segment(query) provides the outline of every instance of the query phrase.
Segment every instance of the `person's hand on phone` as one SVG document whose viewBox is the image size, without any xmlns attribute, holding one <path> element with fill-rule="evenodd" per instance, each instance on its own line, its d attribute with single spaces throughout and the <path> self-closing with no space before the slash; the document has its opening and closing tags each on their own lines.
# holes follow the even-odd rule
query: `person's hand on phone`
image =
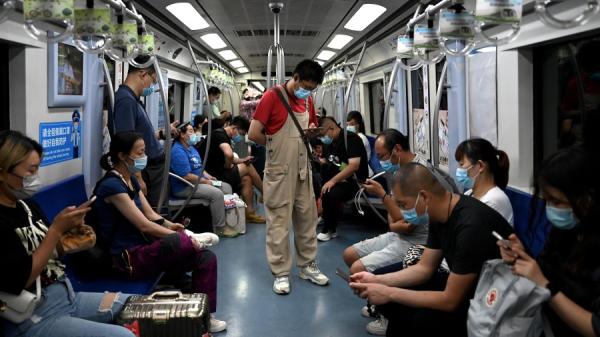
<svg viewBox="0 0 600 337">
<path fill-rule="evenodd" d="M 373 274 L 368 272 L 360 272 L 350 275 L 350 282 L 353 283 L 378 283 L 377 277 Z"/>
<path fill-rule="evenodd" d="M 83 224 L 85 215 L 85 214 L 92 209 L 85 203 L 79 207 L 70 206 L 62 210 L 55 218 L 49 229 L 55 229 L 60 235 L 70 230 Z"/>
<path fill-rule="evenodd" d="M 363 185 L 362 185 L 366 192 L 379 198 L 381 198 L 386 195 L 384 194 L 386 193 L 382 185 L 376 181 L 375 180 L 367 179 Z"/>
<path fill-rule="evenodd" d="M 185 229 L 185 226 L 179 223 L 169 223 L 167 226 L 167 228 L 173 231 L 175 231 L 177 232 Z"/>
<path fill-rule="evenodd" d="M 511 234 L 507 240 L 499 240 L 497 241 L 503 261 L 508 264 L 513 264 L 518 257 L 518 255 L 515 250 L 520 247 L 524 251 L 523 246 L 521 242 L 515 234 Z"/>
<path fill-rule="evenodd" d="M 367 299 L 370 304 L 375 305 L 382 305 L 391 301 L 389 295 L 391 291 L 390 287 L 381 284 L 369 283 L 350 283 L 350 286 L 358 296 L 364 299 Z"/>
<path fill-rule="evenodd" d="M 243 159 L 242 160 L 243 163 L 248 164 L 252 163 L 254 161 L 254 157 L 252 156 L 248 156 Z"/>
</svg>

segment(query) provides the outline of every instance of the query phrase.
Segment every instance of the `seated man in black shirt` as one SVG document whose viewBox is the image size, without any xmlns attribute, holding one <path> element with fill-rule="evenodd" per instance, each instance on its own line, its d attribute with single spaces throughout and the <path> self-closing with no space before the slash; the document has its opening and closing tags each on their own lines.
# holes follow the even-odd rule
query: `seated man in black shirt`
<svg viewBox="0 0 600 337">
<path fill-rule="evenodd" d="M 402 166 L 395 176 L 393 189 L 394 197 L 403 214 L 405 220 L 411 223 L 420 223 L 429 220 L 429 235 L 427 244 L 420 261 L 416 264 L 398 272 L 380 275 L 362 272 L 351 275 L 350 287 L 363 298 L 367 298 L 371 304 L 380 305 L 378 309 L 389 321 L 387 336 L 405 335 L 442 336 L 466 336 L 466 322 L 469 299 L 473 297 L 479 272 L 486 260 L 499 258 L 495 239 L 491 234 L 494 230 L 504 237 L 508 237 L 512 231 L 511 226 L 500 214 L 485 204 L 471 197 L 452 193 L 444 189 L 427 168 L 419 163 L 409 163 Z M 435 273 L 445 257 L 451 274 Z"/>
<path fill-rule="evenodd" d="M 352 132 L 347 132 L 347 144 L 344 138 L 344 132 L 332 117 L 323 117 L 319 120 L 319 124 L 322 128 L 320 140 L 326 147 L 324 158 L 321 162 L 321 171 L 323 184 L 321 192 L 324 225 L 322 231 L 316 238 L 320 241 L 327 241 L 337 236 L 336 228 L 338 219 L 343 203 L 351 199 L 359 189 L 358 182 L 364 182 L 368 177 L 368 166 L 367 153 L 360 137 Z"/>
<path fill-rule="evenodd" d="M 242 141 L 249 128 L 249 121 L 242 117 L 236 116 L 229 125 L 222 128 L 213 129 L 211 133 L 211 138 L 210 151 L 206 159 L 206 140 L 200 144 L 200 152 L 207 172 L 219 180 L 229 183 L 235 192 L 240 193 L 247 206 L 246 211 L 246 221 L 250 223 L 264 223 L 265 219 L 257 214 L 254 209 L 254 198 L 253 185 L 262 193 L 262 179 L 252 164 L 253 157 L 237 158 L 234 154 L 232 146 L 232 141 L 236 143 Z"/>
</svg>

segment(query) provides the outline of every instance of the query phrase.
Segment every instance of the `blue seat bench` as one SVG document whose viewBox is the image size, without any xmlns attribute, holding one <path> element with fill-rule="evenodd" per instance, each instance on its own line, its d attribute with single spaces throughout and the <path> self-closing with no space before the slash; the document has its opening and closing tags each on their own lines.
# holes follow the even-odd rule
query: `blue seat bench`
<svg viewBox="0 0 600 337">
<path fill-rule="evenodd" d="M 60 211 L 69 206 L 78 206 L 88 199 L 83 175 L 76 175 L 56 183 L 43 187 L 32 199 L 39 205 L 51 224 L 55 217 Z M 162 275 L 157 278 L 145 280 L 135 281 L 109 276 L 93 280 L 83 279 L 77 276 L 77 272 L 69 263 L 68 254 L 63 260 L 66 265 L 66 271 L 75 291 L 96 292 L 102 292 L 106 291 L 127 293 L 132 294 L 149 294 L 159 281 Z"/>
</svg>

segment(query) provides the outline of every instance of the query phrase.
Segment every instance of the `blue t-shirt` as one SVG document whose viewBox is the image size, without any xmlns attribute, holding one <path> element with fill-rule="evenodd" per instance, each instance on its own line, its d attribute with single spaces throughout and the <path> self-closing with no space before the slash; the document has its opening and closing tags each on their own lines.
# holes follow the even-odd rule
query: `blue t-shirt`
<svg viewBox="0 0 600 337">
<path fill-rule="evenodd" d="M 113 204 L 106 203 L 104 199 L 111 196 L 122 193 L 126 193 L 134 201 L 136 206 L 141 210 L 141 201 L 139 196 L 140 186 L 135 176 L 131 176 L 131 180 L 134 190 L 130 190 L 129 188 L 121 178 L 109 172 L 108 176 L 102 179 L 96 188 L 96 192 L 97 200 L 92 204 L 98 221 L 98 235 L 102 236 L 102 241 L 108 243 L 111 255 L 120 255 L 123 250 L 135 246 L 148 243 L 141 232 L 126 218 L 121 213 Z"/>
<path fill-rule="evenodd" d="M 199 175 L 202 167 L 202 161 L 200 156 L 196 149 L 192 146 L 186 147 L 178 141 L 173 143 L 171 151 L 170 171 L 178 176 L 183 177 L 190 173 L 197 175 Z M 170 178 L 171 189 L 173 193 L 177 193 L 185 189 L 187 185 L 173 177 Z"/>
<path fill-rule="evenodd" d="M 162 144 L 156 138 L 154 128 L 146 112 L 143 104 L 131 89 L 126 85 L 121 85 L 115 94 L 114 117 L 113 121 L 113 113 L 109 113 L 109 127 L 111 131 L 119 132 L 124 131 L 134 131 L 141 134 L 145 143 L 145 151 L 149 159 L 156 159 L 163 155 L 164 152 Z"/>
</svg>

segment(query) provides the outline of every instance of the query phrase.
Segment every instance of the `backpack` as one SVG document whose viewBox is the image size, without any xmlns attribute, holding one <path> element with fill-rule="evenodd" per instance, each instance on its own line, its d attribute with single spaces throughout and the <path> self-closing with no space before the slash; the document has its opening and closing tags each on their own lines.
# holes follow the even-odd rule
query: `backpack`
<svg viewBox="0 0 600 337">
<path fill-rule="evenodd" d="M 542 303 L 550 299 L 550 291 L 521 276 L 514 275 L 510 266 L 499 259 L 485 261 L 477 286 L 474 298 L 470 301 L 470 306 L 468 311 L 467 328 L 469 337 L 506 337 L 538 337 L 544 329 L 544 322 L 542 314 Z"/>
</svg>

